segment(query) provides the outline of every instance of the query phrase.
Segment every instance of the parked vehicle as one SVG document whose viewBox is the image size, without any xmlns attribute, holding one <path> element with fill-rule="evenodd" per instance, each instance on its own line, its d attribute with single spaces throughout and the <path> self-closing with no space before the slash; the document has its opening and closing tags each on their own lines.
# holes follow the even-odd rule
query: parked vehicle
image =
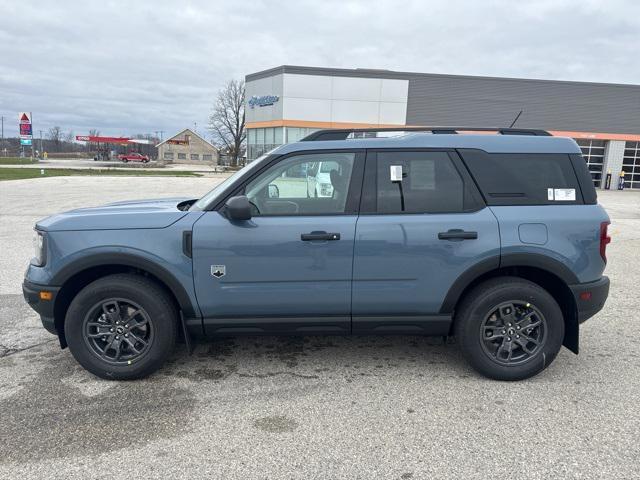
<svg viewBox="0 0 640 480">
<path fill-rule="evenodd" d="M 180 331 L 189 348 L 194 338 L 250 334 L 405 334 L 455 336 L 465 358 L 480 373 L 493 379 L 520 380 L 541 372 L 554 360 L 562 345 L 578 354 L 579 325 L 602 309 L 610 287 L 605 271 L 609 217 L 597 201 L 596 192 L 579 147 L 572 139 L 549 136 L 545 131 L 500 129 L 493 135 L 468 133 L 478 129 L 448 127 L 406 132 L 395 137 L 350 139 L 353 130 L 319 131 L 297 143 L 284 145 L 240 170 L 199 199 L 169 199 L 123 202 L 71 211 L 41 220 L 35 225 L 35 255 L 26 272 L 23 296 L 42 317 L 42 322 L 87 370 L 103 378 L 128 379 L 145 377 L 160 367 L 171 353 Z M 330 183 L 332 188 L 311 196 L 298 172 L 322 171 L 327 164 L 328 177 L 315 176 L 317 184 Z"/>
<path fill-rule="evenodd" d="M 319 161 L 311 164 L 309 169 L 307 172 L 307 179 L 308 197 L 333 197 L 333 184 L 331 178 L 332 171 L 334 175 L 341 175 L 342 169 L 343 168 L 342 164 L 336 161 Z"/>
<path fill-rule="evenodd" d="M 128 163 L 129 161 L 136 162 L 148 163 L 150 160 L 148 156 L 138 153 L 134 152 L 132 153 L 120 154 L 116 157 L 124 163 Z"/>
</svg>

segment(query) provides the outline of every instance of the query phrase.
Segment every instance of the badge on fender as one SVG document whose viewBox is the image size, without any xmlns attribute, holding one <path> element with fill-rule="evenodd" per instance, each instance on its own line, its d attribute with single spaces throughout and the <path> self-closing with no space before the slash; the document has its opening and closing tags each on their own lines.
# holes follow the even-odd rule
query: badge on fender
<svg viewBox="0 0 640 480">
<path fill-rule="evenodd" d="M 211 275 L 217 278 L 220 278 L 226 275 L 226 269 L 225 265 L 211 265 Z"/>
</svg>

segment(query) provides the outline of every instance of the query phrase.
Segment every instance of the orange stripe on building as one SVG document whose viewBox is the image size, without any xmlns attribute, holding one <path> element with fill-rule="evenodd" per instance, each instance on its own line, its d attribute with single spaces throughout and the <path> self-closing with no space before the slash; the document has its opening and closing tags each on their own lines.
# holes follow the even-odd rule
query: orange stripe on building
<svg viewBox="0 0 640 480">
<path fill-rule="evenodd" d="M 259 128 L 282 127 L 311 128 L 325 129 L 340 128 L 395 128 L 410 127 L 410 125 L 396 124 L 383 124 L 348 122 L 328 122 L 297 120 L 271 120 L 273 121 L 251 122 L 246 122 L 246 129 Z M 548 130 L 554 136 L 560 136 L 578 139 L 610 140 L 631 141 L 640 141 L 640 134 L 625 134 L 571 131 L 562 131 Z M 478 134 L 491 134 L 494 132 L 486 131 L 471 131 L 467 133 Z M 466 133 L 463 129 L 459 133 Z M 419 127 L 421 126 L 413 125 L 411 127 Z"/>
<path fill-rule="evenodd" d="M 640 135 L 636 134 L 624 134 L 604 133 L 586 132 L 564 131 L 550 131 L 548 132 L 555 136 L 559 136 L 570 137 L 576 139 L 586 139 L 609 140 L 632 141 L 640 141 Z"/>
<path fill-rule="evenodd" d="M 245 126 L 247 129 L 258 128 L 281 127 L 317 128 L 323 129 L 340 128 L 393 128 L 397 127 L 401 128 L 407 126 L 402 124 L 381 124 L 367 123 L 345 122 L 323 122 L 315 121 L 293 120 L 271 120 L 273 121 L 251 122 L 247 122 Z"/>
</svg>

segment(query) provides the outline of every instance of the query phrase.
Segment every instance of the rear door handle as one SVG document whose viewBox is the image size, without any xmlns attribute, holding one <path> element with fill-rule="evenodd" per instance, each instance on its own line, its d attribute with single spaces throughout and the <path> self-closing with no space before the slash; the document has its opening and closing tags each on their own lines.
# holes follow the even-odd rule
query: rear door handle
<svg viewBox="0 0 640 480">
<path fill-rule="evenodd" d="M 306 234 L 301 234 L 301 241 L 333 241 L 340 240 L 340 233 L 328 233 L 324 231 L 313 231 Z"/>
<path fill-rule="evenodd" d="M 461 229 L 451 229 L 446 232 L 442 232 L 438 233 L 438 239 L 443 240 L 464 240 L 477 239 L 479 234 L 475 231 L 465 231 Z"/>
</svg>

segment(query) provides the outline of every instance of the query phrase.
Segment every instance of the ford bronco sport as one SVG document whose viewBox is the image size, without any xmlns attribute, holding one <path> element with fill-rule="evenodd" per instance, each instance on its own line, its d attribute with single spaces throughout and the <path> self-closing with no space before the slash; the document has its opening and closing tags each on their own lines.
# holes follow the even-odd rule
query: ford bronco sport
<svg viewBox="0 0 640 480">
<path fill-rule="evenodd" d="M 108 379 L 139 379 L 157 370 L 172 352 L 177 336 L 183 337 L 190 351 L 193 338 L 226 335 L 397 334 L 455 336 L 465 358 L 481 375 L 502 380 L 526 379 L 542 371 L 553 361 L 562 345 L 578 354 L 579 325 L 603 308 L 610 282 L 604 275 L 609 218 L 598 202 L 590 175 L 576 142 L 537 130 L 463 128 L 443 127 L 378 133 L 378 138 L 353 139 L 355 130 L 317 131 L 300 142 L 281 146 L 232 175 L 200 199 L 165 199 L 115 203 L 101 207 L 77 209 L 41 220 L 35 227 L 35 255 L 27 270 L 23 287 L 25 299 L 40 314 L 42 322 L 89 372 Z M 313 172 L 320 164 L 333 166 L 323 182 L 331 184 L 315 195 L 305 172 Z"/>
</svg>

